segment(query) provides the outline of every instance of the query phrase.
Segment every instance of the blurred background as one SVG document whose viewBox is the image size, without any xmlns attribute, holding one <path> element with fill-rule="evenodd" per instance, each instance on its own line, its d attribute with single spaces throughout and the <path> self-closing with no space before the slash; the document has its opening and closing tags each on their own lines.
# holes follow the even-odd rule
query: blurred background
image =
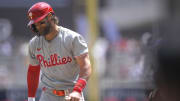
<svg viewBox="0 0 180 101">
<path fill-rule="evenodd" d="M 85 98 L 89 101 L 147 101 L 147 94 L 154 88 L 153 81 L 153 72 L 151 68 L 153 63 L 152 52 L 154 48 L 162 36 L 169 33 L 178 33 L 180 30 L 180 1 L 178 0 L 0 0 L 0 101 L 26 101 L 27 97 L 27 89 L 26 76 L 28 63 L 27 58 L 27 45 L 29 41 L 34 35 L 27 27 L 28 20 L 27 17 L 27 11 L 33 4 L 39 1 L 44 1 L 50 4 L 53 8 L 60 21 L 60 25 L 73 30 L 81 34 L 85 38 L 88 43 L 92 58 L 93 70 L 94 72 L 85 90 Z M 39 88 L 37 95 L 37 99 L 39 98 L 41 91 Z"/>
</svg>

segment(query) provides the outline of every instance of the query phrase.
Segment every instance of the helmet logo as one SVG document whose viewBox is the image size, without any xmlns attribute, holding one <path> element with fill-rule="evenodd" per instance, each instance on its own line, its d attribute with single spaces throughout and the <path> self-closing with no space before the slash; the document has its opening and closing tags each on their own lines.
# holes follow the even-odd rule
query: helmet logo
<svg viewBox="0 0 180 101">
<path fill-rule="evenodd" d="M 30 19 L 32 19 L 32 12 L 30 12 L 29 15 Z"/>
</svg>

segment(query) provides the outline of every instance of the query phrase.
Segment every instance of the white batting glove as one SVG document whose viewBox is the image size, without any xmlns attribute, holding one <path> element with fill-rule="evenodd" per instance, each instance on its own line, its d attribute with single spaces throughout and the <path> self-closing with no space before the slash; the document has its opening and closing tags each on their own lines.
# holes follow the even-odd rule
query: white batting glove
<svg viewBox="0 0 180 101">
<path fill-rule="evenodd" d="M 28 97 L 28 101 L 35 101 L 35 97 Z"/>
<path fill-rule="evenodd" d="M 70 96 L 70 100 L 68 100 L 71 101 L 71 100 L 74 101 L 82 101 L 81 98 L 82 98 L 81 93 L 80 93 L 76 91 L 72 91 L 74 92 L 70 93 L 69 98 Z"/>
</svg>

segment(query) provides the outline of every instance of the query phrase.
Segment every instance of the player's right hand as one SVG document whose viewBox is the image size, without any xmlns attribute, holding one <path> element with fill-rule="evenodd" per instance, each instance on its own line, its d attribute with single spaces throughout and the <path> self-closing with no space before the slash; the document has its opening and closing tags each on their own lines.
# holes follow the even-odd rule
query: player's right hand
<svg viewBox="0 0 180 101">
<path fill-rule="evenodd" d="M 71 97 L 69 96 L 65 96 L 65 101 L 70 101 L 71 99 Z"/>
<path fill-rule="evenodd" d="M 70 101 L 81 101 L 81 94 L 79 92 L 75 91 L 74 90 L 71 94 L 70 92 L 69 98 L 70 96 Z"/>
<path fill-rule="evenodd" d="M 28 101 L 35 101 L 35 97 L 28 97 Z"/>
</svg>

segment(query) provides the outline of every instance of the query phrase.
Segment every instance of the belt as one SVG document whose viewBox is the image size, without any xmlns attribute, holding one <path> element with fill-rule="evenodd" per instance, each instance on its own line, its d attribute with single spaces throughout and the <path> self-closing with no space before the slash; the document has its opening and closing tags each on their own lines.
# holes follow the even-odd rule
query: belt
<svg viewBox="0 0 180 101">
<path fill-rule="evenodd" d="M 57 96 L 65 96 L 66 94 L 65 90 L 59 90 L 53 89 L 49 89 L 51 93 L 52 93 Z M 45 87 L 43 87 L 42 90 L 45 91 L 48 89 Z"/>
</svg>

